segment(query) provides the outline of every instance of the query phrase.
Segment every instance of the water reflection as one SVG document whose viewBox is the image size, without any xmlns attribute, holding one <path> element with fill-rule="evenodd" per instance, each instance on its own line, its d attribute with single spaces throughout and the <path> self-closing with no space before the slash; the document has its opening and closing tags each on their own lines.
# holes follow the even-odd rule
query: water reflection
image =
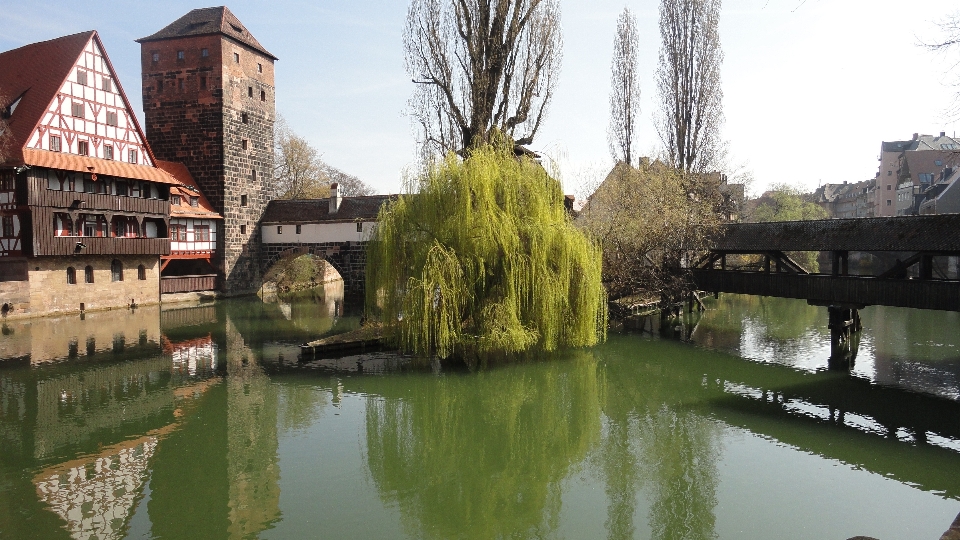
<svg viewBox="0 0 960 540">
<path fill-rule="evenodd" d="M 402 396 L 393 396 L 388 387 L 381 388 L 383 397 L 366 400 L 366 462 L 382 500 L 399 505 L 410 535 L 417 538 L 469 537 L 473 538 L 536 537 L 551 536 L 557 525 L 561 499 L 560 483 L 598 440 L 599 428 L 597 370 L 589 354 L 580 354 L 577 360 L 515 366 L 468 375 L 420 376 L 409 378 Z M 376 381 L 363 384 L 366 391 L 377 390 Z"/>
<path fill-rule="evenodd" d="M 359 324 L 344 312 L 341 299 L 304 297 L 271 304 L 249 299 L 168 309 L 107 312 L 84 320 L 30 321 L 0 337 L 0 347 L 15 359 L 0 366 L 0 537 L 203 538 L 294 537 L 333 531 L 347 536 L 358 527 L 327 528 L 349 511 L 380 525 L 379 535 L 417 537 L 499 537 L 718 538 L 731 518 L 731 506 L 750 506 L 751 492 L 731 501 L 727 462 L 757 458 L 730 454 L 731 430 L 797 455 L 815 456 L 830 468 L 850 468 L 854 486 L 871 474 L 891 480 L 881 495 L 889 498 L 891 485 L 930 495 L 924 510 L 943 498 L 960 499 L 960 401 L 943 398 L 956 390 L 954 318 L 865 309 L 865 345 L 853 374 L 826 371 L 826 311 L 798 302 L 725 297 L 680 332 L 699 346 L 644 335 L 612 335 L 609 342 L 592 350 L 567 352 L 549 359 L 467 373 L 442 369 L 419 371 L 388 352 L 298 363 L 298 343 Z M 325 468 L 337 471 L 324 482 L 299 481 Z M 831 498 L 835 487 L 819 485 L 810 497 Z M 593 520 L 597 528 L 569 529 L 569 522 Z M 905 331 L 917 341 L 910 347 L 893 335 Z M 303 525 L 299 534 L 288 532 L 294 521 Z M 806 322 L 776 320 L 795 315 Z"/>
</svg>

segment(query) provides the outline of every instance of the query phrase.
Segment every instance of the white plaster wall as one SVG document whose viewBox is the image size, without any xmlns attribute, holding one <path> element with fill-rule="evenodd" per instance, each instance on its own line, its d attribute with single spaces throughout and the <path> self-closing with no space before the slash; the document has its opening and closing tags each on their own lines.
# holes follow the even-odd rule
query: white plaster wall
<svg viewBox="0 0 960 540">
<path fill-rule="evenodd" d="M 358 241 L 364 241 L 368 240 L 376 226 L 376 222 L 361 222 L 362 232 L 358 232 L 356 222 L 333 223 L 307 223 L 301 224 L 301 234 L 296 234 L 296 223 L 282 223 L 282 233 L 278 233 L 278 224 L 262 225 L 262 242 L 266 244 L 287 243 L 324 243 Z"/>
</svg>

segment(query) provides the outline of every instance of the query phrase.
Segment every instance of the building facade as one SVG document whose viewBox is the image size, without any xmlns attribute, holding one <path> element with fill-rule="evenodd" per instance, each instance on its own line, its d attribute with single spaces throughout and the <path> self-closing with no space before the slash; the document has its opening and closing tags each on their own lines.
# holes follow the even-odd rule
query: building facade
<svg viewBox="0 0 960 540">
<path fill-rule="evenodd" d="M 222 216 L 213 263 L 223 277 L 222 290 L 232 293 L 248 292 L 258 287 L 260 280 L 260 240 L 258 223 L 270 195 L 268 183 L 273 173 L 273 131 L 275 116 L 274 56 L 267 51 L 226 7 L 193 10 L 156 33 L 138 40 L 141 45 L 142 89 L 147 139 L 159 159 L 184 164 L 217 213 Z"/>
<path fill-rule="evenodd" d="M 0 166 L 0 312 L 6 317 L 102 309 L 159 302 L 160 257 L 169 253 L 169 193 L 176 180 L 158 167 L 97 33 L 90 31 L 21 47 L 0 54 L 0 72 L 8 102 L 0 104 L 12 135 L 11 154 Z"/>
</svg>

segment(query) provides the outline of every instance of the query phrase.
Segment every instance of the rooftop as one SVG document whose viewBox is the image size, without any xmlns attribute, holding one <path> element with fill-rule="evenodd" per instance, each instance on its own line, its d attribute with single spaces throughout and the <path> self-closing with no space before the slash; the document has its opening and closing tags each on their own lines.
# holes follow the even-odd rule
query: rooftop
<svg viewBox="0 0 960 540">
<path fill-rule="evenodd" d="M 184 37 L 217 34 L 222 35 L 248 46 L 272 59 L 277 60 L 275 56 L 266 50 L 226 6 L 199 8 L 191 11 L 152 35 L 136 40 L 139 44 L 168 39 L 175 39 Z"/>
</svg>

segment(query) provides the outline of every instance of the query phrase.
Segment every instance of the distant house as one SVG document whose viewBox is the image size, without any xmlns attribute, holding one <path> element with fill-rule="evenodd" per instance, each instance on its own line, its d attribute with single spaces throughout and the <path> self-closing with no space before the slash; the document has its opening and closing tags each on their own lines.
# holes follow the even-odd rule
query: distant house
<svg viewBox="0 0 960 540">
<path fill-rule="evenodd" d="M 819 187 L 813 194 L 813 201 L 825 209 L 831 218 L 845 218 L 872 217 L 873 213 L 874 180 L 866 180 L 861 182 L 836 184 L 825 184 Z"/>
<path fill-rule="evenodd" d="M 919 214 L 956 214 L 960 213 L 960 171 L 959 169 L 950 176 L 935 185 L 925 193 L 922 201 L 919 206 Z"/>
<path fill-rule="evenodd" d="M 881 148 L 880 165 L 876 179 L 875 194 L 875 215 L 879 217 L 903 215 L 910 209 L 916 207 L 916 201 L 910 201 L 908 205 L 905 183 L 916 186 L 915 195 L 921 194 L 943 178 L 945 169 L 954 169 L 960 166 L 960 141 L 941 132 L 938 136 L 914 134 L 911 140 L 882 142 Z"/>
</svg>

